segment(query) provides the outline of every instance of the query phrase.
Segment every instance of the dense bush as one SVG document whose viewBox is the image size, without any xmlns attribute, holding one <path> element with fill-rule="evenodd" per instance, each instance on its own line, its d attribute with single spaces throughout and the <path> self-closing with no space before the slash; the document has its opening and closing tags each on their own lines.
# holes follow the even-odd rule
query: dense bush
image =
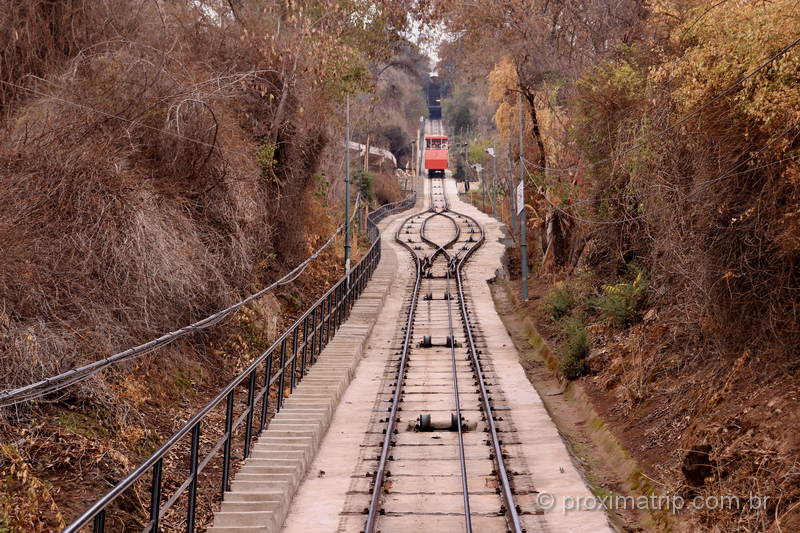
<svg viewBox="0 0 800 533">
<path fill-rule="evenodd" d="M 625 281 L 611 285 L 602 285 L 600 293 L 591 300 L 591 305 L 600 312 L 603 318 L 619 326 L 625 326 L 629 324 L 637 317 L 641 303 L 647 290 L 647 282 L 644 271 L 633 267 L 634 278 L 630 281 Z"/>
<path fill-rule="evenodd" d="M 589 200 L 578 209 L 583 217 L 601 222 L 587 225 L 592 245 L 585 261 L 610 275 L 622 267 L 628 257 L 637 256 L 648 268 L 651 283 L 669 290 L 669 300 L 680 306 L 685 332 L 726 352 L 737 353 L 746 345 L 787 355 L 800 341 L 797 323 L 800 276 L 800 166 L 797 159 L 800 100 L 796 82 L 800 61 L 796 48 L 771 62 L 765 61 L 794 40 L 800 27 L 800 14 L 791 0 L 742 4 L 721 3 L 708 13 L 705 4 L 680 16 L 681 23 L 670 26 L 662 47 L 619 46 L 616 56 L 600 63 L 578 82 L 571 110 L 575 117 L 572 135 L 588 159 L 599 163 L 587 169 L 585 179 Z M 605 311 L 627 322 L 634 290 L 629 295 L 606 294 Z M 766 67 L 743 83 L 727 90 L 737 79 L 764 63 Z"/>
<path fill-rule="evenodd" d="M 574 291 L 569 285 L 563 284 L 553 288 L 545 297 L 542 303 L 542 307 L 552 320 L 557 320 L 571 313 L 576 304 L 576 296 Z"/>
</svg>

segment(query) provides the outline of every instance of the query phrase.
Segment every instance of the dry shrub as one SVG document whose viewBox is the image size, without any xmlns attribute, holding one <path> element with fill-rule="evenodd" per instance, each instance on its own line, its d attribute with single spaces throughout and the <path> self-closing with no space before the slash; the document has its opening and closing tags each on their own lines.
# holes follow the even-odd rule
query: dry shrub
<svg viewBox="0 0 800 533">
<path fill-rule="evenodd" d="M 600 66 L 578 85 L 576 136 L 590 159 L 605 162 L 591 169 L 592 201 L 587 217 L 612 222 L 593 226 L 592 263 L 611 274 L 640 256 L 653 272 L 653 289 L 681 306 L 686 329 L 725 352 L 736 353 L 745 345 L 789 354 L 800 339 L 797 322 L 800 245 L 797 204 L 800 195 L 799 168 L 795 160 L 784 160 L 797 149 L 797 101 L 793 80 L 785 74 L 798 66 L 797 54 L 776 63 L 760 75 L 710 106 L 679 128 L 660 133 L 679 118 L 709 101 L 729 84 L 793 39 L 800 22 L 796 15 L 787 18 L 781 6 L 758 3 L 748 7 L 745 14 L 731 7 L 720 6 L 715 23 L 675 29 L 677 56 L 659 56 L 633 48 L 620 50 L 619 57 Z M 756 21 L 760 21 L 749 47 L 739 46 L 740 33 Z M 717 61 L 722 49 L 730 61 Z M 777 2 L 788 9 L 790 2 Z"/>
<path fill-rule="evenodd" d="M 649 280 L 647 301 L 658 310 L 647 323 L 632 326 L 620 340 L 607 339 L 606 351 L 616 356 L 601 372 L 603 387 L 616 395 L 619 426 L 636 435 L 646 427 L 647 442 L 631 444 L 644 460 L 678 485 L 685 480 L 679 470 L 684 454 L 698 444 L 709 445 L 716 469 L 701 494 L 768 495 L 772 503 L 765 509 L 697 510 L 690 517 L 696 530 L 721 531 L 794 530 L 799 522 L 798 505 L 796 414 L 800 291 L 800 228 L 798 224 L 800 103 L 795 85 L 800 59 L 796 48 L 724 97 L 715 99 L 724 89 L 793 40 L 800 29 L 800 13 L 795 2 L 780 0 L 742 4 L 718 3 L 708 19 L 699 18 L 708 5 L 687 14 L 658 54 L 635 49 L 621 50 L 618 57 L 600 66 L 577 87 L 576 137 L 588 158 L 599 163 L 587 175 L 594 190 L 580 214 L 603 223 L 592 225 L 591 265 L 610 279 L 634 260 L 646 266 Z M 671 124 L 702 107 L 700 111 L 675 128 Z"/>
<path fill-rule="evenodd" d="M 375 199 L 380 205 L 396 202 L 403 199 L 404 195 L 397 177 L 393 175 L 384 173 L 379 173 L 374 176 L 372 185 Z"/>
<path fill-rule="evenodd" d="M 107 1 L 94 4 L 76 0 L 64 3 L 35 2 L 25 7 L 7 1 L 12 25 L 2 31 L 3 38 L 34 41 L 43 30 L 40 53 L 11 47 L 1 59 L 9 64 L 28 61 L 18 71 L 4 69 L 2 76 L 35 91 L 3 92 L 4 101 L 28 102 L 14 109 L 0 134 L 0 247 L 4 251 L 0 264 L 0 367 L 4 387 L 20 385 L 142 342 L 221 308 L 272 277 L 273 235 L 279 231 L 285 236 L 274 245 L 280 264 L 293 263 L 306 252 L 296 244 L 305 241 L 305 219 L 290 207 L 305 195 L 325 141 L 324 124 L 304 117 L 301 100 L 310 94 L 300 86 L 286 99 L 280 129 L 274 127 L 275 109 L 283 85 L 275 67 L 287 58 L 274 45 L 248 35 L 236 24 L 214 24 L 191 7 L 150 2 Z M 276 140 L 275 165 L 270 170 L 258 166 L 254 156 L 257 146 L 272 134 Z M 48 80 L 14 79 L 22 73 L 49 73 Z M 101 394 L 95 384 L 74 394 Z"/>
<path fill-rule="evenodd" d="M 110 41 L 121 39 L 138 29 L 144 21 L 153 18 L 142 15 L 141 10 L 131 9 L 134 3 L 121 0 L 66 0 L 59 2 L 44 0 L 1 0 L 0 7 L 3 16 L 0 20 L 0 81 L 16 83 L 28 76 L 43 77 L 63 68 L 65 62 L 96 45 L 102 46 Z M 7 112 L 14 102 L 26 99 L 29 94 L 12 85 L 0 84 L 0 108 Z M 141 1 L 142 7 L 146 12 L 153 8 Z"/>
<path fill-rule="evenodd" d="M 53 487 L 48 483 L 40 479 L 33 473 L 29 463 L 17 447 L 12 444 L 2 444 L 0 448 L 0 476 L 8 489 L 0 493 L 0 530 L 7 531 L 12 531 L 15 524 L 26 524 L 26 531 L 33 533 L 42 533 L 64 528 L 66 525 L 53 499 L 52 492 Z M 52 517 L 42 516 L 41 511 L 42 507 L 51 511 Z"/>
</svg>

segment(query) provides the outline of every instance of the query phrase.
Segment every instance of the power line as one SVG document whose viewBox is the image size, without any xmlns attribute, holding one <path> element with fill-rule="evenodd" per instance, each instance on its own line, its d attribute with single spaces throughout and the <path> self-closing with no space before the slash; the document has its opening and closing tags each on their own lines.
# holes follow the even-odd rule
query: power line
<svg viewBox="0 0 800 533">
<path fill-rule="evenodd" d="M 214 326 L 226 318 L 235 311 L 267 293 L 296 279 L 304 272 L 308 265 L 333 243 L 346 226 L 342 223 L 323 245 L 310 256 L 291 271 L 275 282 L 240 301 L 220 311 L 191 324 L 140 345 L 109 356 L 105 358 L 16 389 L 0 391 L 0 409 L 32 400 L 56 392 L 86 379 L 110 366 L 148 354 L 188 334 Z M 347 223 L 352 225 L 361 200 L 360 194 L 356 200 L 353 214 Z"/>
</svg>

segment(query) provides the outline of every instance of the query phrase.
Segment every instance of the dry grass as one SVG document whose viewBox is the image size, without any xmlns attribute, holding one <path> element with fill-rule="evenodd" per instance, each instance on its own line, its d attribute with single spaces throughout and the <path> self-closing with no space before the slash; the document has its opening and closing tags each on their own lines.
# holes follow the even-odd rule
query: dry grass
<svg viewBox="0 0 800 533">
<path fill-rule="evenodd" d="M 297 115 L 297 94 L 289 98 L 286 126 L 281 130 L 274 169 L 260 168 L 253 157 L 260 136 L 268 134 L 280 81 L 274 73 L 280 58 L 257 38 L 247 38 L 237 25 L 216 25 L 189 8 L 145 2 L 108 1 L 97 3 L 75 0 L 71 2 L 5 2 L 4 49 L 2 79 L 30 90 L 3 85 L 2 98 L 8 119 L 0 134 L 0 245 L 5 252 L 0 262 L 2 385 L 20 385 L 142 341 L 223 306 L 269 276 L 273 261 L 291 263 L 304 253 L 296 244 L 305 241 L 304 216 L 287 216 L 287 208 L 305 195 L 325 139 L 322 129 Z M 276 231 L 285 236 L 272 245 Z M 98 390 L 94 383 L 82 391 Z M 48 74 L 46 81 L 31 77 Z"/>
</svg>

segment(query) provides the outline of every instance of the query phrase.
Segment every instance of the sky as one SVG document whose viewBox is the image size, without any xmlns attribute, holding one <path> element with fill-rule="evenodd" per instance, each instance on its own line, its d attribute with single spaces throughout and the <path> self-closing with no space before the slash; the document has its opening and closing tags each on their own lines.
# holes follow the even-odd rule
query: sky
<svg viewBox="0 0 800 533">
<path fill-rule="evenodd" d="M 407 38 L 419 46 L 422 51 L 431 59 L 431 64 L 434 72 L 439 61 L 438 50 L 439 45 L 446 37 L 446 30 L 443 25 L 431 26 L 424 25 L 418 21 L 411 19 L 410 29 L 407 33 Z"/>
</svg>

